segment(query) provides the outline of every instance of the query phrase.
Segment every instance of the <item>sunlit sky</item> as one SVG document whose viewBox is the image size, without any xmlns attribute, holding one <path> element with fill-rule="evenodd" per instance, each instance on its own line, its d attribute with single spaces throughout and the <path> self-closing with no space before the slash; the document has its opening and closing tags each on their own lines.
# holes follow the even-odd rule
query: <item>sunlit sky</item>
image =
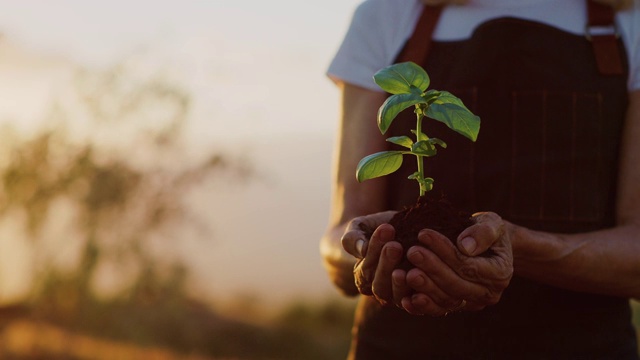
<svg viewBox="0 0 640 360">
<path fill-rule="evenodd" d="M 237 43 L 237 49 L 254 47 L 272 49 L 280 46 L 331 49 L 339 39 L 352 9 L 358 1 L 352 0 L 328 0 L 320 2 L 289 0 L 262 1 L 258 0 L 161 1 L 139 0 L 133 2 L 124 0 L 100 1 L 64 0 L 53 2 L 44 0 L 19 2 L 3 0 L 1 4 L 3 9 L 0 19 L 4 31 L 24 42 L 87 61 L 100 63 L 116 59 L 136 46 L 164 42 L 166 36 L 175 40 L 186 40 L 193 37 L 206 36 L 212 40 L 221 39 Z"/>
<path fill-rule="evenodd" d="M 235 144 L 237 149 L 249 149 L 262 171 L 266 170 L 276 185 L 271 187 L 258 184 L 225 192 L 224 198 L 237 204 L 236 212 L 213 208 L 217 239 L 205 249 L 192 247 L 194 267 L 199 267 L 201 275 L 211 274 L 211 291 L 215 293 L 257 293 L 277 299 L 290 293 L 317 295 L 330 290 L 330 286 L 321 268 L 316 244 L 325 226 L 328 203 L 331 139 L 337 120 L 337 91 L 324 73 L 344 34 L 353 11 L 360 0 L 324 0 L 315 2 L 287 0 L 214 0 L 204 1 L 122 0 L 100 1 L 95 0 L 25 1 L 0 0 L 0 34 L 22 52 L 54 62 L 68 62 L 88 68 L 102 69 L 135 56 L 143 66 L 168 73 L 192 93 L 194 98 L 188 137 L 194 147 L 216 144 Z M 31 111 L 44 101 L 43 94 L 34 90 L 40 78 L 14 78 L 7 72 L 0 93 L 16 95 L 9 101 L 0 100 L 0 121 L 27 121 Z M 290 151 L 275 143 L 287 136 L 313 140 L 316 147 Z M 255 269 L 218 276 L 235 262 L 248 263 L 252 258 L 261 269 L 257 278 Z M 260 229 L 241 225 L 251 216 L 259 216 Z M 268 217 L 276 209 L 277 215 L 298 216 L 293 221 Z M 247 239 L 261 245 L 248 247 L 229 236 Z M 245 197 L 258 198 L 261 204 L 249 206 Z M 238 144 L 238 140 L 253 142 L 258 139 L 256 144 Z M 259 146 L 272 146 L 263 152 Z M 274 286 L 284 287 L 273 292 Z"/>
<path fill-rule="evenodd" d="M 134 54 L 144 54 L 151 67 L 181 69 L 180 78 L 199 94 L 194 118 L 212 131 L 222 125 L 228 134 L 242 135 L 249 130 L 247 119 L 239 118 L 238 113 L 252 114 L 252 132 L 264 134 L 303 131 L 328 131 L 334 126 L 333 111 L 327 107 L 327 96 L 334 96 L 334 90 L 323 74 L 343 35 L 357 0 L 326 0 L 315 2 L 287 0 L 263 1 L 256 0 L 164 1 L 137 0 L 89 1 L 76 0 L 54 1 L 16 1 L 0 0 L 0 31 L 20 45 L 54 56 L 61 56 L 91 67 L 107 66 Z M 203 135 L 201 127 L 194 135 Z"/>
</svg>

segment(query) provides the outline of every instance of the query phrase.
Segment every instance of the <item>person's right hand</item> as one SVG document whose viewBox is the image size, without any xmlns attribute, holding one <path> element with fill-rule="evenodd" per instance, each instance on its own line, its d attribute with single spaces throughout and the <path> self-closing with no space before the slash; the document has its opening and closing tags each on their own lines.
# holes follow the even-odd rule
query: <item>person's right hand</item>
<svg viewBox="0 0 640 360">
<path fill-rule="evenodd" d="M 404 274 L 392 274 L 401 270 L 395 269 L 402 259 L 403 249 L 400 243 L 395 241 L 395 229 L 387 223 L 395 213 L 394 211 L 386 211 L 353 219 L 349 224 L 342 238 L 342 247 L 357 259 L 354 271 L 355 284 L 361 294 L 375 297 L 381 304 L 386 305 L 394 303 L 398 304 L 409 289 L 404 282 Z M 402 280 L 400 284 L 391 279 Z M 371 234 L 369 239 L 367 234 Z"/>
<path fill-rule="evenodd" d="M 447 237 L 433 230 L 425 229 L 418 234 L 419 246 L 412 246 L 407 253 L 408 259 L 415 267 L 408 272 L 406 279 L 408 284 L 417 292 L 413 295 L 402 300 L 402 305 L 408 313 L 441 316 L 458 311 L 476 311 L 497 303 L 510 283 L 513 273 L 513 259 L 512 240 L 515 229 L 513 225 L 505 221 L 498 215 L 492 212 L 474 213 L 473 218 L 475 223 L 463 231 L 458 237 L 456 246 Z"/>
</svg>

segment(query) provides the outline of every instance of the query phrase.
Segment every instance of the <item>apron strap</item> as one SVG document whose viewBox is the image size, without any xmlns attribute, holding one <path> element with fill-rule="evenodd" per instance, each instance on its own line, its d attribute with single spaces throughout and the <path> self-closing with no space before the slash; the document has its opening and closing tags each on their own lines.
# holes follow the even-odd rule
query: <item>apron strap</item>
<svg viewBox="0 0 640 360">
<path fill-rule="evenodd" d="M 585 36 L 591 42 L 599 72 L 604 75 L 624 75 L 624 69 L 618 40 L 620 35 L 615 24 L 615 13 L 612 7 L 597 3 L 592 0 L 587 0 L 588 21 L 585 27 Z M 430 6 L 426 5 L 417 23 L 411 36 L 394 62 L 412 61 L 421 64 L 426 60 L 431 46 L 433 32 L 442 12 L 443 6 Z"/>
<path fill-rule="evenodd" d="M 588 22 L 585 29 L 585 36 L 591 42 L 599 72 L 603 75 L 624 75 L 624 70 L 618 38 L 619 34 L 615 22 L 615 13 L 612 7 L 597 3 L 592 0 L 587 0 L 588 6 L 587 5 L 588 14 Z"/>
<path fill-rule="evenodd" d="M 406 42 L 404 47 L 396 59 L 397 63 L 401 62 L 412 61 L 418 64 L 423 64 L 427 58 L 430 48 L 433 32 L 438 21 L 443 8 L 442 6 L 433 6 L 425 5 L 422 13 L 415 27 L 412 35 Z"/>
</svg>

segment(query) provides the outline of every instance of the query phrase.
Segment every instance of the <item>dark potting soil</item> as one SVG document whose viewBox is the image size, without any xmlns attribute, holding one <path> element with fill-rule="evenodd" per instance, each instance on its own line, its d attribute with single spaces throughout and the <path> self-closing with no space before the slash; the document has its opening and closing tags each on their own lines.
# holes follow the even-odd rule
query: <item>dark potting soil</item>
<svg viewBox="0 0 640 360">
<path fill-rule="evenodd" d="M 443 196 L 438 196 L 428 193 L 427 195 L 419 197 L 416 203 L 395 214 L 389 222 L 396 230 L 396 241 L 401 243 L 405 252 L 412 246 L 418 244 L 417 235 L 423 229 L 428 228 L 439 232 L 448 238 L 455 244 L 458 236 L 463 230 L 473 224 L 470 213 L 465 212 L 458 209 Z M 406 258 L 404 255 L 400 268 L 407 270 L 413 267 Z"/>
</svg>

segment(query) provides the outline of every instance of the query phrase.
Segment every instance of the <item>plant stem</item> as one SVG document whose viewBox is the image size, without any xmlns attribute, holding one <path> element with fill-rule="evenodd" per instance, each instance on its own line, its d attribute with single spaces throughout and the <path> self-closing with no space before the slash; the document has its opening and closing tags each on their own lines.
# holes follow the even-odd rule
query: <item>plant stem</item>
<svg viewBox="0 0 640 360">
<path fill-rule="evenodd" d="M 419 190 L 420 196 L 426 195 L 426 189 L 424 181 L 424 165 L 423 156 L 417 154 L 417 167 L 419 187 L 421 189 Z M 416 112 L 417 116 L 416 133 L 416 141 L 421 141 L 422 127 L 423 109 Z"/>
</svg>

